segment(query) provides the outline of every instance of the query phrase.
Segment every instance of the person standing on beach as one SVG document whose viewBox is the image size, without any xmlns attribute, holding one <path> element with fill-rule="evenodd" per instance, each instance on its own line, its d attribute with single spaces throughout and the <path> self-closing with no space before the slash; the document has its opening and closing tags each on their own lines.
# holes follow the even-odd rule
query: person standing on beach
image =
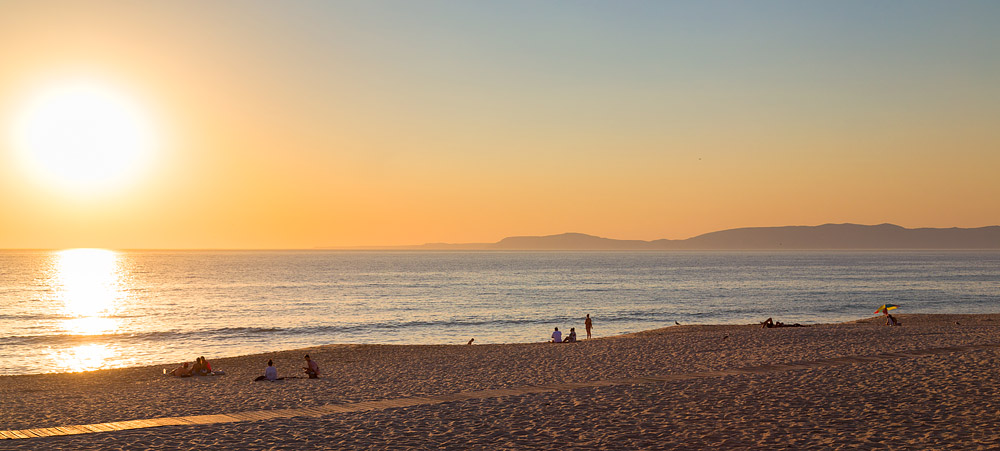
<svg viewBox="0 0 1000 451">
<path fill-rule="evenodd" d="M 587 337 L 587 339 L 591 339 L 592 335 L 591 331 L 593 326 L 592 325 L 592 321 L 589 314 L 587 314 L 585 320 L 585 326 Z"/>
<path fill-rule="evenodd" d="M 552 337 L 552 343 L 560 343 L 562 342 L 561 335 L 562 335 L 558 328 L 559 327 L 555 327 L 554 331 L 551 337 Z"/>
</svg>

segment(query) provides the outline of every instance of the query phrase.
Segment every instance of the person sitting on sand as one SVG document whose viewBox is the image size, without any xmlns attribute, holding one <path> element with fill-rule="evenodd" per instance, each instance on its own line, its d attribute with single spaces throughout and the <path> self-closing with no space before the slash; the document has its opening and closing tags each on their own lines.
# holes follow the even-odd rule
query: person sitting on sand
<svg viewBox="0 0 1000 451">
<path fill-rule="evenodd" d="M 577 342 L 577 336 L 574 328 L 571 327 L 570 332 L 568 336 L 563 342 L 566 343 L 573 343 Z"/>
<path fill-rule="evenodd" d="M 207 360 L 203 357 L 199 357 L 196 359 L 196 363 L 193 369 L 193 374 L 199 376 L 205 376 L 212 375 L 211 367 Z"/>
<path fill-rule="evenodd" d="M 204 367 L 199 356 L 195 361 L 191 368 L 191 374 L 194 376 L 201 376 L 205 375 L 205 371 Z"/>
<path fill-rule="evenodd" d="M 187 362 L 184 362 L 182 366 L 174 369 L 169 374 L 176 377 L 190 377 L 192 374 L 192 370 Z"/>
<path fill-rule="evenodd" d="M 561 335 L 562 335 L 558 328 L 559 327 L 555 327 L 554 331 L 551 337 L 552 337 L 552 343 L 560 343 L 562 342 Z"/>
<path fill-rule="evenodd" d="M 319 374 L 319 370 L 318 365 L 315 361 L 311 360 L 309 355 L 307 353 L 304 357 L 306 362 L 307 366 L 303 368 L 309 379 L 313 379 L 318 378 Z"/>
<path fill-rule="evenodd" d="M 901 324 L 892 316 L 893 315 L 887 313 L 886 316 L 886 325 L 889 326 L 897 326 Z"/>
<path fill-rule="evenodd" d="M 258 376 L 254 381 L 260 381 L 265 380 L 272 381 L 283 380 L 283 377 L 278 378 L 276 369 L 274 366 L 273 362 L 270 358 L 267 363 L 267 367 L 265 369 L 265 374 L 262 376 Z"/>
</svg>

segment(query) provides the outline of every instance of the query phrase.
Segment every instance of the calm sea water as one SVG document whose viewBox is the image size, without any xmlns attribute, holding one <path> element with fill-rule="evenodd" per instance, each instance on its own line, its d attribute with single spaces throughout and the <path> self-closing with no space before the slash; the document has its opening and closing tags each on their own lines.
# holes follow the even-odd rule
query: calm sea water
<svg viewBox="0 0 1000 451">
<path fill-rule="evenodd" d="M 0 251 L 0 375 L 72 371 L 191 360 L 200 354 L 211 358 L 335 343 L 463 344 L 474 336 L 477 343 L 534 342 L 547 340 L 553 327 L 582 329 L 584 314 L 591 314 L 599 337 L 673 325 L 675 320 L 683 324 L 751 323 L 770 317 L 787 322 L 836 322 L 868 317 L 882 303 L 899 303 L 901 313 L 992 313 L 1000 310 L 1000 252 L 707 252 L 350 252 L 328 251 L 263 252 L 116 252 L 97 250 Z"/>
</svg>

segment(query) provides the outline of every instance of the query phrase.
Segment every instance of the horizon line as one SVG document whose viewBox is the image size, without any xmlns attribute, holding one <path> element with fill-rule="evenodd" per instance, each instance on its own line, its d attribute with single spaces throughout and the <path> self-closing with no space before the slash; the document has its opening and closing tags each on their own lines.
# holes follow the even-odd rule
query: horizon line
<svg viewBox="0 0 1000 451">
<path fill-rule="evenodd" d="M 440 241 L 415 244 L 379 245 L 330 245 L 306 247 L 207 247 L 203 248 L 189 247 L 140 247 L 130 248 L 82 246 L 70 247 L 52 247 L 0 248 L 3 251 L 58 251 L 72 249 L 99 249 L 119 251 L 144 251 L 148 252 L 163 251 L 335 251 L 376 251 L 383 250 L 424 252 L 429 251 L 498 251 L 502 252 L 539 251 L 544 250 L 490 249 L 429 249 L 421 247 L 435 245 L 458 246 L 486 246 L 499 243 L 508 238 L 537 237 L 552 237 L 564 235 L 579 235 L 615 241 L 634 241 L 650 243 L 656 241 L 682 241 L 713 233 L 745 229 L 806 227 L 811 228 L 832 225 L 855 225 L 867 227 L 892 226 L 908 230 L 933 229 L 939 230 L 960 229 L 976 229 L 1000 226 L 996 224 L 976 227 L 906 227 L 886 222 L 878 224 L 862 224 L 846 222 L 844 223 L 826 223 L 814 225 L 750 226 L 716 230 L 681 239 L 656 238 L 651 240 L 610 238 L 579 232 L 565 232 L 548 235 L 509 235 L 492 242 L 446 242 Z M 553 249 L 543 251 L 603 251 L 607 252 L 624 251 L 655 252 L 690 251 L 773 251 L 782 249 L 650 249 Z M 950 250 L 943 248 L 910 248 L 884 249 L 862 248 L 851 249 L 841 248 L 817 248 L 813 249 L 784 249 L 784 251 L 820 251 L 825 250 L 834 251 L 887 250 Z M 953 250 L 971 250 L 957 248 Z"/>
</svg>

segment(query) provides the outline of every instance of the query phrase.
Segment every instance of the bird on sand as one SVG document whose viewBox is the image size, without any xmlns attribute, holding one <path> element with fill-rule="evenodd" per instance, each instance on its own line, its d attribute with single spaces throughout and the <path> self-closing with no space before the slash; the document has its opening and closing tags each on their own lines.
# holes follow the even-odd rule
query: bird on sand
<svg viewBox="0 0 1000 451">
<path fill-rule="evenodd" d="M 676 321 L 675 320 L 675 325 L 680 325 L 680 323 Z"/>
</svg>

